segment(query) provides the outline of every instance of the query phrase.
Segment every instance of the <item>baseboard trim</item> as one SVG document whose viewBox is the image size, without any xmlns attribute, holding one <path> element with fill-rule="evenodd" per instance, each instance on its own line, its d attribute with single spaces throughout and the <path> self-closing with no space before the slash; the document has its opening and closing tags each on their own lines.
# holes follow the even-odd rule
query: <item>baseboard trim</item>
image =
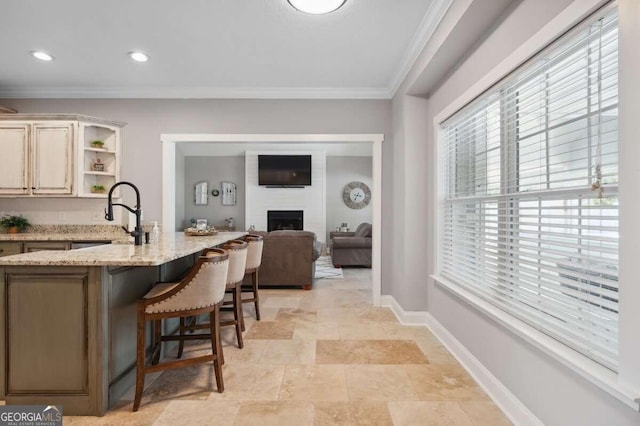
<svg viewBox="0 0 640 426">
<path fill-rule="evenodd" d="M 383 307 L 387 307 L 391 308 L 393 312 L 401 324 L 406 325 L 426 325 L 428 313 L 420 311 L 405 311 L 397 302 L 393 296 L 389 295 L 382 295 L 380 301 L 380 305 Z"/>
<path fill-rule="evenodd" d="M 382 295 L 381 300 L 381 306 L 390 308 L 400 323 L 404 325 L 425 325 L 469 373 L 504 413 L 515 425 L 530 426 L 540 426 L 544 424 L 514 395 L 460 342 L 428 312 L 420 311 L 405 311 L 391 295 Z"/>
</svg>

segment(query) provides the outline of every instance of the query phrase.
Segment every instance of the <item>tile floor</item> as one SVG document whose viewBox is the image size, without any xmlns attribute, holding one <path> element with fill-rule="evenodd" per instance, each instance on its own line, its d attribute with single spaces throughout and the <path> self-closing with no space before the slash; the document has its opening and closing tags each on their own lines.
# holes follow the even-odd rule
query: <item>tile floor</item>
<svg viewBox="0 0 640 426">
<path fill-rule="evenodd" d="M 205 364 L 146 376 L 146 388 L 139 412 L 131 413 L 132 391 L 104 417 L 65 417 L 65 424 L 92 425 L 258 425 L 262 426 L 313 425 L 485 425 L 498 426 L 511 424 L 502 413 L 466 372 L 425 327 L 401 326 L 389 309 L 371 307 L 371 271 L 367 269 L 344 269 L 344 280 L 316 280 L 312 290 L 261 290 L 262 322 L 246 317 L 245 349 L 235 348 L 235 334 L 230 326 L 223 331 L 225 392 L 217 394 L 212 365 Z M 205 342 L 187 346 L 184 357 L 206 352 L 210 346 Z M 248 303 L 244 308 L 247 316 L 254 314 Z"/>
</svg>

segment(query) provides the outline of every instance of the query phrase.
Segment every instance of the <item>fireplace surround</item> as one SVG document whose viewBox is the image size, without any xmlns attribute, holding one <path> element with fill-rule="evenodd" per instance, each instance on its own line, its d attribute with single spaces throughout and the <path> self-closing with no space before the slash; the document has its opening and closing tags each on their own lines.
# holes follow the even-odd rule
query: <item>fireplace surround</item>
<svg viewBox="0 0 640 426">
<path fill-rule="evenodd" d="M 304 226 L 304 215 L 302 210 L 267 210 L 267 231 L 282 230 L 303 230 Z"/>
</svg>

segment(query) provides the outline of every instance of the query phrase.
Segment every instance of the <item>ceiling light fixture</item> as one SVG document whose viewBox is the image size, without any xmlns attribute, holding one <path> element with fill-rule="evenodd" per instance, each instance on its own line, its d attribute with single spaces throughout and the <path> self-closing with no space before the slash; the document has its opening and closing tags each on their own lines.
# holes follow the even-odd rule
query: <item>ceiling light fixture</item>
<svg viewBox="0 0 640 426">
<path fill-rule="evenodd" d="M 340 8 L 347 0 L 287 0 L 292 7 L 303 12 L 311 14 L 326 14 L 334 11 Z"/>
<path fill-rule="evenodd" d="M 55 58 L 53 56 L 45 52 L 41 51 L 33 51 L 29 53 L 34 57 L 40 60 L 45 61 L 51 61 Z"/>
<path fill-rule="evenodd" d="M 131 59 L 137 62 L 144 62 L 148 61 L 149 57 L 145 54 L 141 52 L 137 52 L 133 51 L 135 52 L 129 52 L 129 55 Z"/>
</svg>

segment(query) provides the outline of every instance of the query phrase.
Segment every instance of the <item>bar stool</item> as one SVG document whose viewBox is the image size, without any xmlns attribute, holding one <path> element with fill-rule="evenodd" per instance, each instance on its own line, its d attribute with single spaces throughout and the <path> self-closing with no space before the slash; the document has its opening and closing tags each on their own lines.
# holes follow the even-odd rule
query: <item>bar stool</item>
<svg viewBox="0 0 640 426">
<path fill-rule="evenodd" d="M 227 276 L 226 293 L 232 294 L 232 301 L 223 303 L 232 305 L 231 309 L 234 313 L 234 319 L 221 322 L 221 326 L 227 326 L 231 325 L 235 326 L 238 348 L 243 348 L 242 329 L 242 321 L 243 317 L 241 293 L 241 285 L 245 274 L 248 246 L 246 242 L 238 240 L 231 240 L 224 245 L 224 249 L 229 253 L 229 268 Z M 224 357 L 222 362 L 224 363 Z"/>
<path fill-rule="evenodd" d="M 136 387 L 133 408 L 134 412 L 138 410 L 144 386 L 145 373 L 177 368 L 205 362 L 213 361 L 218 392 L 224 392 L 224 386 L 221 367 L 223 360 L 220 332 L 219 310 L 225 291 L 229 266 L 229 254 L 223 249 L 210 249 L 205 251 L 187 275 L 177 283 L 160 283 L 153 287 L 137 304 L 137 338 Z M 160 346 L 163 341 L 210 340 L 213 354 L 158 364 L 160 355 Z M 209 334 L 195 334 L 187 336 L 181 331 L 180 335 L 162 336 L 161 319 L 200 315 L 206 313 L 210 315 Z M 146 321 L 153 321 L 154 331 L 152 338 L 153 350 L 150 367 L 145 364 Z"/>
<path fill-rule="evenodd" d="M 259 235 L 255 235 L 249 234 L 244 238 L 248 245 L 247 259 L 245 271 L 245 275 L 251 275 L 251 288 L 246 287 L 242 289 L 242 293 L 252 293 L 252 297 L 242 299 L 242 303 L 254 303 L 255 306 L 256 320 L 260 321 L 259 295 L 258 292 L 258 271 L 261 265 L 263 246 L 263 237 Z M 243 317 L 241 327 L 243 331 L 245 330 L 244 319 Z"/>
</svg>

